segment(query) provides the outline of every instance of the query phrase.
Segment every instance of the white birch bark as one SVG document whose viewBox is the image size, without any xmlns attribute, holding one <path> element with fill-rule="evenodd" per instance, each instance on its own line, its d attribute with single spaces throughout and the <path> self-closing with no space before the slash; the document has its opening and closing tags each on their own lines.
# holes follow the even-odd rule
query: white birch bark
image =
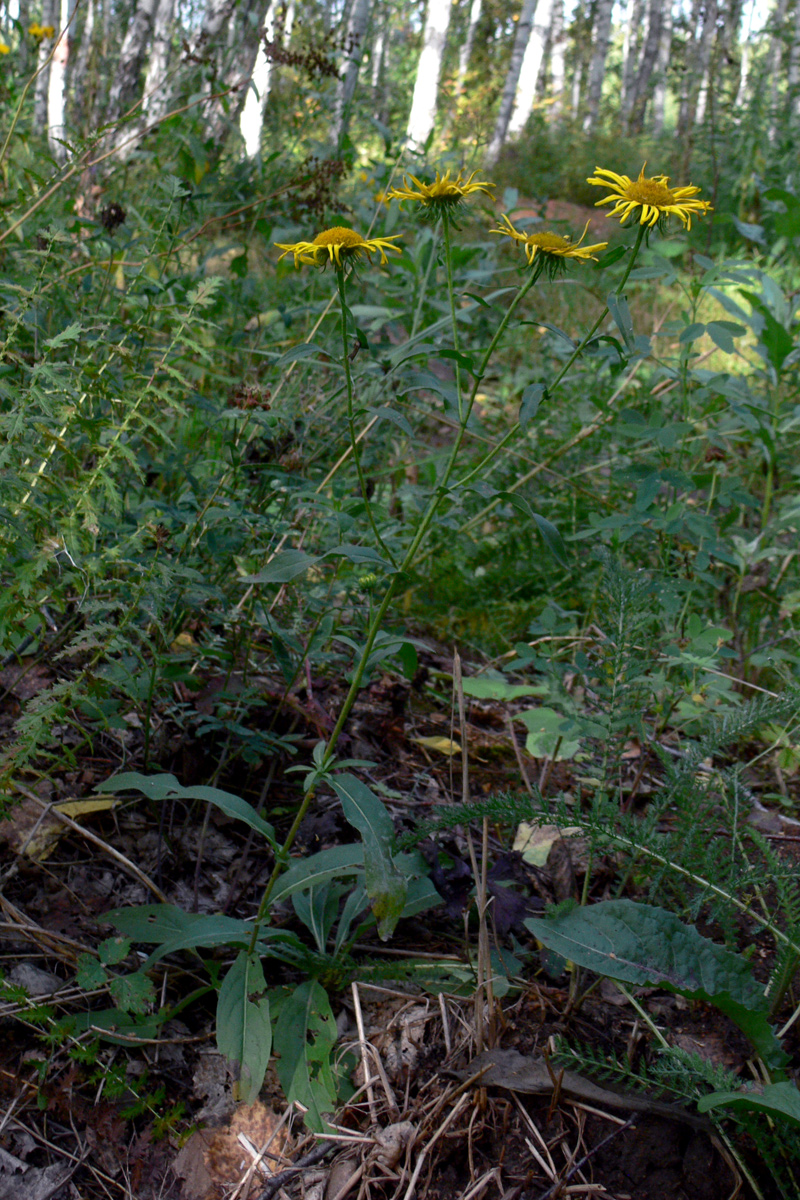
<svg viewBox="0 0 800 1200">
<path fill-rule="evenodd" d="M 662 35 L 664 11 L 661 0 L 649 0 L 647 20 L 647 30 L 636 75 L 631 85 L 627 115 L 627 123 L 629 130 L 641 131 L 644 124 L 644 115 L 652 79 L 657 64 Z"/>
<path fill-rule="evenodd" d="M 346 61 L 337 91 L 334 125 L 336 140 L 340 147 L 348 130 L 353 101 L 364 51 L 364 44 L 371 11 L 371 0 L 355 0 L 350 15 L 345 40 Z"/>
<path fill-rule="evenodd" d="M 148 122 L 158 121 L 168 111 L 170 92 L 167 79 L 170 63 L 175 14 L 175 0 L 159 0 L 153 26 L 152 45 L 148 61 L 144 84 L 143 115 Z"/>
<path fill-rule="evenodd" d="M 769 54 L 769 70 L 771 106 L 771 112 L 768 130 L 768 136 L 770 143 L 776 140 L 778 127 L 776 119 L 778 108 L 778 93 L 779 81 L 782 75 L 781 67 L 784 45 L 783 40 L 787 9 L 787 0 L 777 0 L 773 14 L 770 21 L 771 29 L 771 36 Z"/>
<path fill-rule="evenodd" d="M 70 0 L 60 0 L 60 8 L 56 31 L 56 42 L 50 67 L 47 98 L 48 116 L 48 142 L 50 150 L 57 161 L 62 162 L 67 158 L 67 151 L 62 140 L 66 137 L 65 118 L 66 81 L 69 50 L 68 28 L 70 13 Z"/>
<path fill-rule="evenodd" d="M 788 78 L 790 115 L 795 124 L 800 118 L 800 0 L 797 1 L 795 9 L 792 39 L 790 49 Z"/>
<path fill-rule="evenodd" d="M 553 0 L 552 9 L 551 26 L 549 34 L 550 69 L 553 104 L 551 110 L 554 116 L 559 116 L 564 110 L 567 98 L 566 93 L 565 45 L 564 24 L 564 7 L 563 0 Z"/>
<path fill-rule="evenodd" d="M 610 36 L 613 0 L 597 0 L 593 35 L 593 49 L 589 69 L 587 92 L 587 110 L 584 122 L 584 132 L 591 133 L 599 122 L 602 91 Z"/>
<path fill-rule="evenodd" d="M 139 0 L 133 19 L 122 42 L 116 73 L 112 82 L 108 99 L 106 120 L 110 122 L 118 120 L 138 97 L 142 67 L 150 38 L 157 0 Z"/>
<path fill-rule="evenodd" d="M 636 82 L 639 70 L 641 54 L 643 53 L 642 33 L 644 22 L 644 0 L 629 0 L 626 12 L 623 41 L 622 83 L 620 112 L 623 125 L 627 125 L 635 100 Z"/>
<path fill-rule="evenodd" d="M 652 122 L 654 134 L 659 135 L 663 132 L 665 116 L 667 89 L 667 78 L 671 49 L 673 25 L 673 0 L 668 0 L 662 11 L 662 24 L 655 70 L 655 83 L 653 95 L 653 113 Z"/>
<path fill-rule="evenodd" d="M 407 129 L 407 137 L 411 148 L 422 148 L 433 130 L 437 111 L 438 88 L 450 17 L 451 0 L 428 0 L 421 50 Z"/>
<path fill-rule="evenodd" d="M 512 138 L 518 136 L 523 131 L 532 111 L 552 18 L 553 0 L 538 0 L 533 17 L 531 32 L 523 60 L 513 110 L 508 124 L 507 137 Z"/>
<path fill-rule="evenodd" d="M 70 89 L 73 95 L 82 95 L 87 70 L 94 32 L 95 20 L 95 0 L 87 0 L 84 20 L 79 49 L 71 73 Z"/>
<path fill-rule="evenodd" d="M 34 87 L 34 125 L 37 130 L 44 131 L 48 126 L 48 98 L 50 67 L 46 65 L 52 48 L 52 42 L 44 38 L 39 44 L 37 54 L 36 70 L 40 72 L 37 76 Z M 56 27 L 58 23 L 58 0 L 43 0 L 41 24 Z"/>
<path fill-rule="evenodd" d="M 275 35 L 275 5 L 270 3 L 265 19 L 265 25 L 260 39 L 252 76 L 240 117 L 240 131 L 245 144 L 245 151 L 248 157 L 253 158 L 259 153 L 265 111 L 270 89 L 272 68 L 272 63 L 265 49 L 265 42 L 273 42 Z"/>
<path fill-rule="evenodd" d="M 703 31 L 698 51 L 697 69 L 699 84 L 694 116 L 694 124 L 699 125 L 704 122 L 709 87 L 711 86 L 711 77 L 715 44 L 717 35 L 717 0 L 707 0 L 703 24 Z"/>
<path fill-rule="evenodd" d="M 506 139 L 525 57 L 532 32 L 534 15 L 537 5 L 537 0 L 523 0 L 522 7 L 517 24 L 514 42 L 502 94 L 494 131 L 486 152 L 486 161 L 489 168 L 496 163 Z M 536 80 L 534 76 L 533 84 L 534 88 Z"/>
<path fill-rule="evenodd" d="M 471 0 L 466 37 L 459 51 L 458 68 L 454 91 L 454 102 L 458 99 L 463 89 L 468 69 L 477 28 L 482 12 L 483 0 Z"/>
</svg>

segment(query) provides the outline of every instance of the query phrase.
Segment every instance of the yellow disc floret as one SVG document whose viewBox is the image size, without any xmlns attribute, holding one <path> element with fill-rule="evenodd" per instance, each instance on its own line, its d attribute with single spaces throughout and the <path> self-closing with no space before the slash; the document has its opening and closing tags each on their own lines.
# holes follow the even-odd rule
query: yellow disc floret
<svg viewBox="0 0 800 1200">
<path fill-rule="evenodd" d="M 542 231 L 529 234 L 516 229 L 507 216 L 502 215 L 505 228 L 494 229 L 490 231 L 507 237 L 522 244 L 524 248 L 528 264 L 534 266 L 539 255 L 540 260 L 547 260 L 550 267 L 558 267 L 567 259 L 575 259 L 581 261 L 596 259 L 596 252 L 606 248 L 607 242 L 586 246 L 582 245 L 589 227 L 588 221 L 579 240 L 576 244 L 569 238 L 551 231 Z"/>
<path fill-rule="evenodd" d="M 610 194 L 596 202 L 596 206 L 613 205 L 607 216 L 618 217 L 621 224 L 634 214 L 638 216 L 639 223 L 651 227 L 671 215 L 677 216 L 687 229 L 691 228 L 692 215 L 703 215 L 712 209 L 707 201 L 696 199 L 701 189 L 692 185 L 670 188 L 668 176 L 646 177 L 644 173 L 646 166 L 645 162 L 636 180 L 603 168 L 596 168 L 596 174 L 587 181 L 591 184 L 609 189 Z"/>
<path fill-rule="evenodd" d="M 394 240 L 401 235 L 393 235 L 387 238 L 364 238 L 354 230 L 346 227 L 336 226 L 317 234 L 311 242 L 303 241 L 293 244 L 275 244 L 284 252 L 279 256 L 279 261 L 289 254 L 294 256 L 295 267 L 303 263 L 313 265 L 332 263 L 341 268 L 347 261 L 357 260 L 363 253 L 370 257 L 373 253 L 379 253 L 382 265 L 387 263 L 386 250 L 401 253 L 401 249 L 393 244 Z"/>
</svg>

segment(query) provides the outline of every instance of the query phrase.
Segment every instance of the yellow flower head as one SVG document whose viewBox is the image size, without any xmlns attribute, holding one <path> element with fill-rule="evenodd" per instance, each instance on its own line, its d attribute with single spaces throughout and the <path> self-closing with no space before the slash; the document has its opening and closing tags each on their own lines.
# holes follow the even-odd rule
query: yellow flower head
<svg viewBox="0 0 800 1200">
<path fill-rule="evenodd" d="M 279 258 L 278 262 L 289 254 L 293 254 L 296 268 L 301 263 L 315 265 L 333 263 L 340 268 L 349 261 L 355 261 L 363 254 L 370 256 L 374 253 L 379 253 L 382 265 L 388 262 L 385 251 L 390 250 L 401 253 L 400 248 L 392 244 L 399 235 L 393 235 L 388 238 L 376 238 L 366 239 L 353 230 L 345 227 L 334 227 L 318 234 L 312 242 L 299 242 L 295 244 L 275 244 L 284 252 Z"/>
<path fill-rule="evenodd" d="M 0 55 L 4 55 L 10 53 L 10 47 L 4 42 L 0 39 Z"/>
<path fill-rule="evenodd" d="M 495 185 L 483 180 L 474 181 L 478 171 L 473 172 L 464 180 L 461 172 L 453 179 L 449 169 L 443 177 L 437 170 L 435 180 L 431 183 L 425 183 L 412 175 L 403 175 L 403 187 L 391 189 L 386 195 L 387 200 L 416 201 L 423 205 L 425 211 L 434 219 L 446 216 L 451 218 L 467 196 L 473 193 L 482 192 L 490 194 Z"/>
<path fill-rule="evenodd" d="M 587 246 L 582 245 L 589 227 L 588 221 L 578 242 L 574 243 L 568 237 L 549 231 L 526 233 L 517 230 L 506 215 L 502 215 L 505 228 L 495 229 L 490 231 L 507 237 L 522 244 L 524 248 L 528 264 L 547 271 L 552 276 L 563 266 L 566 259 L 576 259 L 580 261 L 597 260 L 594 252 L 603 250 L 608 246 L 606 242 Z"/>
<path fill-rule="evenodd" d="M 646 162 L 642 167 L 638 179 L 634 180 L 606 169 L 596 167 L 596 175 L 587 179 L 588 183 L 609 189 L 610 194 L 596 203 L 596 207 L 610 203 L 614 205 L 607 215 L 619 217 L 621 225 L 633 214 L 638 214 L 639 224 L 651 226 L 665 222 L 669 215 L 676 215 L 686 228 L 690 230 L 692 215 L 702 215 L 712 210 L 709 202 L 696 199 L 701 189 L 692 185 L 675 188 L 669 188 L 669 176 L 644 177 Z"/>
</svg>

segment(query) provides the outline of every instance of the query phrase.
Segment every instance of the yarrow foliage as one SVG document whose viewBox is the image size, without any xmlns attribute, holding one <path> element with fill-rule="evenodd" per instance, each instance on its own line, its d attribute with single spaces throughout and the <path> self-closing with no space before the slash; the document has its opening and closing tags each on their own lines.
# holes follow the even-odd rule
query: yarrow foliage
<svg viewBox="0 0 800 1200">
<path fill-rule="evenodd" d="M 293 244 L 274 244 L 283 251 L 278 262 L 291 253 L 294 257 L 294 263 L 297 268 L 300 264 L 315 265 L 333 263 L 339 268 L 348 263 L 353 263 L 363 255 L 370 257 L 374 253 L 379 253 L 382 265 L 388 262 L 386 251 L 401 253 L 400 248 L 393 244 L 394 240 L 401 235 L 393 235 L 387 238 L 365 238 L 352 229 L 344 227 L 334 227 L 318 234 L 313 241 L 303 241 Z"/>
<path fill-rule="evenodd" d="M 606 242 L 586 246 L 582 245 L 589 227 L 588 221 L 578 242 L 574 243 L 568 237 L 549 231 L 528 233 L 517 230 L 507 216 L 503 215 L 501 219 L 506 227 L 489 231 L 509 238 L 523 245 L 528 265 L 547 271 L 551 276 L 564 266 L 565 260 L 574 259 L 579 261 L 596 260 L 595 252 L 604 250 L 608 246 Z"/>
<path fill-rule="evenodd" d="M 687 229 L 691 229 L 691 219 L 693 215 L 701 216 L 712 210 L 708 202 L 696 198 L 701 188 L 691 185 L 674 188 L 669 188 L 669 177 L 662 175 L 651 177 L 645 177 L 646 162 L 641 169 L 639 177 L 635 180 L 607 169 L 597 167 L 595 176 L 589 177 L 587 182 L 593 185 L 608 188 L 611 194 L 596 202 L 596 206 L 614 204 L 607 216 L 618 217 L 622 225 L 632 215 L 637 215 L 640 224 L 661 227 L 671 215 L 677 216 Z"/>
</svg>

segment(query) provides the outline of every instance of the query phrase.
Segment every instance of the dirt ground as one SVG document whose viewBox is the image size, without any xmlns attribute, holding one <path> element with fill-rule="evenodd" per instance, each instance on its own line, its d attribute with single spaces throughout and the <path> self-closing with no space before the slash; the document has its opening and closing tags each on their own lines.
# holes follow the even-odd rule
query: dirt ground
<svg viewBox="0 0 800 1200">
<path fill-rule="evenodd" d="M 389 964 L 410 959 L 466 963 L 473 932 L 468 915 L 474 878 L 464 829 L 455 830 L 424 846 L 443 904 L 401 924 L 391 942 L 356 946 L 350 971 L 329 990 L 340 1036 L 337 1052 L 354 1097 L 342 1106 L 323 1142 L 304 1131 L 301 1113 L 288 1108 L 271 1069 L 255 1106 L 234 1102 L 231 1073 L 214 1045 L 214 997 L 198 960 L 186 952 L 167 957 L 152 972 L 158 1004 L 176 1010 L 152 1040 L 120 1039 L 86 1021 L 71 1032 L 63 1019 L 108 1008 L 108 985 L 91 990 L 75 981 L 79 962 L 115 931 L 102 919 L 110 909 L 150 902 L 158 895 L 190 911 L 248 917 L 255 912 L 273 862 L 238 822 L 186 802 L 159 806 L 140 797 L 104 798 L 102 782 L 121 770 L 143 769 L 144 740 L 133 720 L 120 734 L 102 733 L 77 748 L 70 767 L 26 772 L 15 784 L 12 806 L 0 834 L 0 1200 L 171 1200 L 215 1200 L 224 1197 L 425 1200 L 541 1200 L 569 1196 L 623 1200 L 716 1200 L 779 1195 L 744 1126 L 728 1121 L 722 1131 L 675 1117 L 626 1110 L 625 1101 L 594 1106 L 562 1094 L 556 1038 L 637 1064 L 655 1053 L 648 1025 L 612 983 L 583 980 L 576 1005 L 576 980 L 544 960 L 522 922 L 554 900 L 577 894 L 583 879 L 579 846 L 556 838 L 543 865 L 533 865 L 512 848 L 516 829 L 489 830 L 489 871 L 497 944 L 521 957 L 526 970 L 502 999 L 476 998 L 392 981 Z M 386 674 L 365 688 L 341 749 L 346 757 L 370 760 L 400 835 L 440 804 L 460 798 L 461 773 L 447 697 L 428 686 L 431 676 L 452 669 L 447 657 L 432 647 L 414 683 Z M 241 795 L 285 831 L 298 804 L 298 776 L 283 773 L 289 762 L 250 761 L 234 754 L 221 777 L 214 773 L 222 748 L 213 737 L 194 738 L 190 721 L 179 728 L 164 714 L 148 770 L 173 773 L 185 786 L 210 782 Z M 565 766 L 530 759 L 506 705 L 475 700 L 467 713 L 472 796 L 508 789 L 521 793 L 530 779 L 552 790 L 566 786 Z M 717 1011 L 653 989 L 633 989 L 638 1005 L 669 1042 L 748 1078 L 748 1046 L 738 1029 Z M 537 1096 L 463 1077 L 478 1048 L 478 1021 L 484 1046 L 494 1044 L 552 1063 L 554 1093 Z M 304 756 L 329 729 L 341 695 L 341 681 L 313 680 L 293 696 L 281 719 Z M 312 852 L 350 839 L 334 796 L 321 797 L 301 830 L 294 852 Z M 47 681 L 46 671 L 5 669 L 0 735 L 10 739 L 23 701 Z M 197 714 L 210 711 L 224 682 L 212 679 L 190 700 Z M 250 711 L 253 725 L 274 728 L 275 707 L 265 682 L 263 706 Z M 360 978 L 358 954 L 387 968 L 380 983 Z M 593 874 L 597 899 L 614 874 L 611 862 Z M 222 968 L 232 955 L 224 948 L 204 956 Z M 290 928 L 294 917 L 288 904 L 275 917 Z M 292 982 L 284 967 L 269 984 Z"/>
</svg>

